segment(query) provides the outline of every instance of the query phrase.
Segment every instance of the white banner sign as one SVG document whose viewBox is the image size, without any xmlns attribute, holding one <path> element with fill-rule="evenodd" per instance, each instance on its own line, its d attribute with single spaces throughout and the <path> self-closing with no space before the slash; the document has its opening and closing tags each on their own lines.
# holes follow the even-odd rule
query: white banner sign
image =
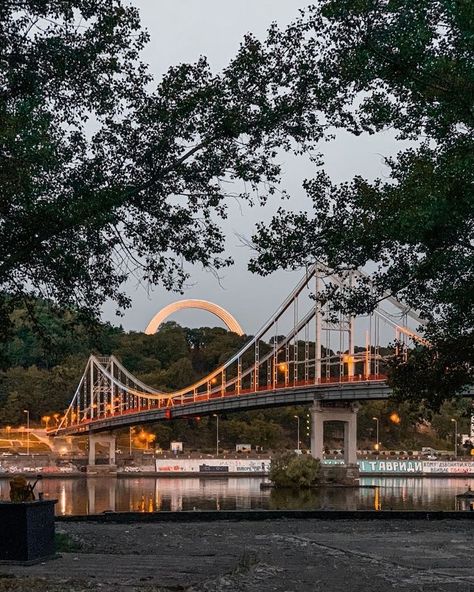
<svg viewBox="0 0 474 592">
<path fill-rule="evenodd" d="M 159 473 L 214 473 L 218 474 L 235 473 L 268 473 L 270 465 L 270 459 L 187 459 L 156 459 L 156 471 Z"/>
<path fill-rule="evenodd" d="M 423 461 L 423 473 L 428 474 L 432 473 L 441 474 L 457 474 L 474 475 L 474 462 L 452 461 Z"/>
</svg>

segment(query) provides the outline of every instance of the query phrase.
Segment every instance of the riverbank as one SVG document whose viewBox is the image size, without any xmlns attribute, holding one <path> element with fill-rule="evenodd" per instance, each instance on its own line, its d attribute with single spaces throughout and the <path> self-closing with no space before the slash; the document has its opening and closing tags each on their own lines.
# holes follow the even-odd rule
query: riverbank
<svg viewBox="0 0 474 592">
<path fill-rule="evenodd" d="M 474 512 L 468 511 L 388 510 L 299 510 L 283 510 L 210 510 L 143 512 L 119 512 L 107 511 L 100 514 L 60 516 L 56 517 L 57 522 L 87 522 L 99 524 L 133 524 L 138 523 L 149 524 L 159 522 L 212 522 L 245 521 L 250 522 L 288 520 L 304 520 L 333 521 L 337 520 L 364 521 L 381 521 L 407 520 L 412 521 L 469 520 L 474 521 Z"/>
<path fill-rule="evenodd" d="M 389 590 L 444 592 L 467 592 L 474 588 L 474 566 L 471 558 L 472 520 L 440 521 L 389 520 L 381 522 L 298 520 L 287 519 L 256 522 L 189 522 L 149 524 L 133 523 L 128 525 L 70 522 L 57 524 L 63 550 L 62 557 L 52 562 L 29 567 L 0 566 L 0 590 L 11 592 L 57 592 L 67 590 L 71 592 L 114 590 L 118 592 L 167 592 L 176 591 L 201 592 L 313 592 L 321 589 L 327 592 L 379 592 Z"/>
<path fill-rule="evenodd" d="M 165 456 L 140 462 L 132 461 L 128 465 L 126 460 L 118 459 L 117 476 L 126 477 L 180 477 L 184 478 L 195 477 L 263 477 L 269 474 L 271 457 L 217 457 L 200 455 L 194 458 L 187 456 Z M 474 462 L 470 460 L 443 460 L 431 461 L 415 459 L 377 459 L 373 460 L 360 458 L 357 462 L 361 477 L 413 477 L 430 478 L 434 477 L 461 478 L 474 478 Z M 72 459 L 64 465 L 61 459 L 56 466 L 51 460 L 44 464 L 40 461 L 23 457 L 0 461 L 0 479 L 9 477 L 16 474 L 24 474 L 32 478 L 39 474 L 44 478 L 73 477 L 85 476 L 87 463 L 86 459 Z M 338 466 L 343 462 L 335 459 L 327 459 L 322 462 L 326 465 Z"/>
</svg>

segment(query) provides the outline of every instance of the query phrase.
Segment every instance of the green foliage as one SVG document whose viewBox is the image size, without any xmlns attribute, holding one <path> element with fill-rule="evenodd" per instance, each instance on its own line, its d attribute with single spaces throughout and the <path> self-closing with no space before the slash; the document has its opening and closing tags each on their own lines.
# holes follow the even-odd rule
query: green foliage
<svg viewBox="0 0 474 592">
<path fill-rule="evenodd" d="M 123 332 L 120 328 L 114 328 L 108 324 L 90 323 L 75 312 L 58 309 L 49 301 L 29 299 L 12 310 L 10 318 L 10 335 L 0 343 L 0 361 L 4 367 L 17 366 L 27 367 L 33 365 L 43 368 L 52 368 L 69 356 L 82 356 L 86 357 L 93 351 L 100 352 L 106 354 L 110 353 L 115 346 L 115 337 Z"/>
<path fill-rule="evenodd" d="M 180 290 L 188 276 L 182 261 L 218 270 L 232 261 L 224 252 L 224 235 L 217 222 L 226 218 L 228 197 L 223 179 L 241 180 L 247 185 L 239 197 L 250 202 L 258 187 L 258 199 L 265 201 L 265 186 L 272 193 L 281 173 L 276 153 L 320 136 L 320 128 L 305 120 L 300 97 L 286 96 L 276 90 L 284 74 L 275 64 L 268 64 L 263 46 L 249 35 L 236 57 L 219 76 L 212 73 L 204 56 L 193 64 L 173 65 L 157 83 L 139 57 L 148 37 L 141 27 L 138 10 L 122 0 L 46 0 L 10 0 L 0 3 L 0 197 L 0 289 L 17 304 L 27 296 L 45 296 L 64 307 L 77 308 L 96 318 L 107 298 L 124 307 L 130 303 L 122 288 L 131 270 L 148 282 Z M 0 329 L 4 330 L 9 313 L 7 297 L 0 302 Z"/>
<path fill-rule="evenodd" d="M 211 328 L 207 327 L 186 329 L 186 338 L 189 347 L 192 351 L 193 361 L 193 365 L 198 371 L 203 372 L 207 369 L 213 369 L 224 362 L 237 350 L 242 346 L 246 338 L 218 327 Z"/>
<path fill-rule="evenodd" d="M 159 332 L 153 335 L 147 335 L 143 333 L 131 332 L 122 336 L 117 340 L 114 352 L 131 373 L 140 375 L 155 371 L 161 368 L 167 368 L 188 354 L 188 348 L 184 329 L 175 323 L 166 323 L 161 327 Z"/>
<path fill-rule="evenodd" d="M 29 409 L 32 421 L 38 421 L 43 416 L 57 411 L 61 411 L 67 407 L 67 399 L 72 397 L 83 371 L 86 358 L 80 357 L 72 357 L 67 359 L 61 364 L 50 370 L 43 369 L 33 366 L 27 368 L 15 367 L 9 369 L 2 373 L 0 385 L 0 422 L 4 424 L 18 424 L 24 420 L 23 409 Z"/>
<path fill-rule="evenodd" d="M 184 356 L 172 364 L 166 372 L 164 377 L 167 387 L 174 390 L 186 387 L 193 383 L 197 380 L 198 376 L 195 372 L 191 360 Z"/>
<path fill-rule="evenodd" d="M 80 551 L 83 547 L 77 538 L 65 532 L 55 532 L 55 548 L 56 552 L 71 553 Z"/>
<path fill-rule="evenodd" d="M 322 261 L 340 273 L 375 262 L 375 271 L 348 290 L 328 285 L 336 309 L 367 313 L 388 291 L 422 313 L 431 348 L 417 348 L 392 366 L 391 379 L 401 397 L 427 402 L 434 408 L 474 379 L 473 110 L 474 85 L 472 32 L 474 19 L 472 2 L 340 0 L 320 0 L 284 31 L 273 25 L 264 45 L 248 34 L 228 67 L 219 76 L 212 73 L 206 60 L 171 67 L 157 85 L 138 57 L 148 39 L 140 24 L 138 10 L 118 0 L 60 1 L 11 0 L 0 3 L 0 334 L 14 333 L 21 340 L 0 353 L 17 359 L 17 364 L 51 367 L 59 363 L 69 339 L 61 333 L 67 318 L 51 329 L 45 357 L 39 356 L 34 334 L 42 335 L 42 317 L 29 305 L 32 297 L 42 296 L 89 321 L 97 317 L 104 300 L 111 299 L 121 308 L 130 303 L 122 288 L 131 268 L 151 283 L 180 290 L 187 277 L 182 261 L 217 269 L 231 262 L 224 252 L 224 235 L 218 224 L 227 214 L 224 178 L 242 180 L 251 188 L 239 197 L 251 201 L 251 192 L 264 186 L 273 194 L 282 169 L 276 158 L 281 150 L 307 151 L 315 165 L 314 144 L 337 128 L 356 134 L 396 130 L 399 139 L 413 141 L 413 145 L 388 161 L 386 178 L 372 181 L 359 177 L 337 185 L 322 171 L 304 184 L 314 206 L 314 214 L 280 211 L 270 224 L 261 224 L 254 242 L 259 254 L 250 267 L 260 273 Z M 158 383 L 169 380 L 161 371 L 179 365 L 169 378 L 176 385 L 187 354 L 181 337 L 171 347 L 134 335 L 125 339 L 123 357 Z M 208 334 L 192 330 L 185 337 L 193 352 L 193 368 L 200 374 L 238 343 L 237 337 L 221 334 L 222 342 L 213 350 Z M 13 309 L 22 305 L 32 327 L 22 336 L 11 326 Z M 147 360 L 138 359 L 133 349 L 140 344 L 150 349 Z"/>
<path fill-rule="evenodd" d="M 299 455 L 293 452 L 287 452 L 274 456 L 271 463 L 269 477 L 276 487 L 283 487 L 302 488 L 314 486 L 319 482 L 320 474 L 320 463 L 318 459 L 314 459 L 311 455 Z"/>
<path fill-rule="evenodd" d="M 358 176 L 348 182 L 336 185 L 323 170 L 303 185 L 313 203 L 313 214 L 280 210 L 271 223 L 261 224 L 253 241 L 259 253 L 250 268 L 265 275 L 280 266 L 294 268 L 320 260 L 342 274 L 367 265 L 373 270 L 368 279 L 358 279 L 351 290 L 328 284 L 335 309 L 361 313 L 369 312 L 388 292 L 420 312 L 431 347 L 417 347 L 406 361 L 397 359 L 391 371 L 392 381 L 401 399 L 422 401 L 434 408 L 474 381 L 474 134 L 473 123 L 474 71 L 474 11 L 472 1 L 449 2 L 403 0 L 395 2 L 320 0 L 284 31 L 273 26 L 268 41 L 268 52 L 284 56 L 289 77 L 300 82 L 300 92 L 317 113 L 334 128 L 358 135 L 395 129 L 398 139 L 412 141 L 412 147 L 403 149 L 393 158 L 387 159 L 384 178 L 371 181 Z"/>
</svg>

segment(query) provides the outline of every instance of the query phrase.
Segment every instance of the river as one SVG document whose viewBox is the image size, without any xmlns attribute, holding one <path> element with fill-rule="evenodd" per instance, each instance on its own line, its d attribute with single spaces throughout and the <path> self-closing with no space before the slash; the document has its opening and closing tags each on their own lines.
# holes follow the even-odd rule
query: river
<svg viewBox="0 0 474 592">
<path fill-rule="evenodd" d="M 57 478 L 45 479 L 37 485 L 37 491 L 43 493 L 45 499 L 52 498 L 58 499 L 56 510 L 57 515 L 73 515 L 101 513 L 105 511 L 135 511 L 148 512 L 157 511 L 258 509 L 341 509 L 354 510 L 358 509 L 387 510 L 391 509 L 450 510 L 456 509 L 456 494 L 466 491 L 469 485 L 474 490 L 474 479 L 382 477 L 361 477 L 361 488 L 323 488 L 316 490 L 289 491 L 261 490 L 259 485 L 265 479 L 256 477 L 182 478 L 127 477 L 123 478 Z M 9 499 L 9 483 L 7 479 L 0 479 L 0 499 Z"/>
</svg>

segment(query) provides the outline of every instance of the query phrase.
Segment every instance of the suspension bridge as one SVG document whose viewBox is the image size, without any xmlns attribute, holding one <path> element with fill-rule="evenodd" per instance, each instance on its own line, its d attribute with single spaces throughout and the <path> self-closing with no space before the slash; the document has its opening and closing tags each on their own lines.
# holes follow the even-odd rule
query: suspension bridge
<svg viewBox="0 0 474 592">
<path fill-rule="evenodd" d="M 389 295 L 370 315 L 358 318 L 338 313 L 336 319 L 328 304 L 313 295 L 321 295 L 329 284 L 343 287 L 355 281 L 359 272 L 351 272 L 346 278 L 336 275 L 323 265 L 312 266 L 279 308 L 255 335 L 231 358 L 208 375 L 188 387 L 171 392 L 166 392 L 152 388 L 135 377 L 114 357 L 91 356 L 68 409 L 59 425 L 48 433 L 55 436 L 72 436 L 88 434 L 90 439 L 90 463 L 94 464 L 96 440 L 110 444 L 110 462 L 114 463 L 115 445 L 114 430 L 131 426 L 165 420 L 270 407 L 312 403 L 312 455 L 320 458 L 323 445 L 323 426 L 325 421 L 343 421 L 345 430 L 345 459 L 348 464 L 355 463 L 357 401 L 388 398 L 391 394 L 384 371 L 389 358 L 395 355 L 405 355 L 410 341 L 427 342 L 415 330 L 424 323 L 415 313 Z M 384 348 L 380 343 L 394 340 L 395 349 Z M 364 344 L 356 347 L 356 340 Z"/>
</svg>

